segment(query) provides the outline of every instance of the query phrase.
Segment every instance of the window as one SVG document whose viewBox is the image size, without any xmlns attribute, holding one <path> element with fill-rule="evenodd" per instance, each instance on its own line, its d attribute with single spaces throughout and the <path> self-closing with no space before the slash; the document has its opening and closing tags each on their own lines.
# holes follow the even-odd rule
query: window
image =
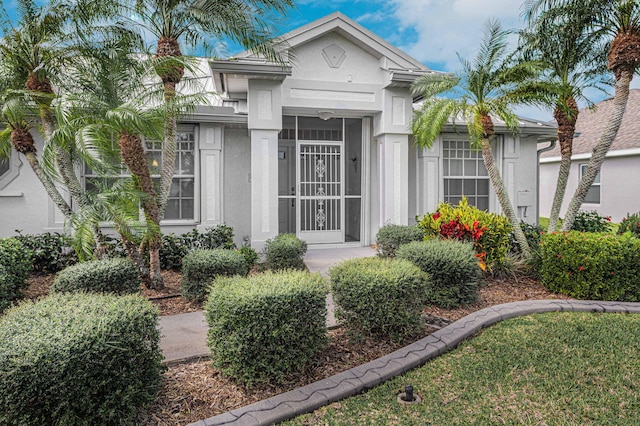
<svg viewBox="0 0 640 426">
<path fill-rule="evenodd" d="M 584 199 L 584 203 L 589 204 L 600 204 L 600 197 L 601 177 L 599 171 L 595 178 L 593 183 L 589 189 Z M 583 175 L 586 171 L 588 164 L 579 164 L 579 180 L 582 180 Z"/>
<path fill-rule="evenodd" d="M 481 151 L 472 149 L 468 140 L 458 139 L 444 139 L 443 144 L 444 201 L 454 205 L 459 203 L 463 196 L 467 198 L 470 204 L 482 210 L 489 210 L 489 190 L 490 186 L 488 174 L 483 161 Z"/>
<path fill-rule="evenodd" d="M 18 153 L 12 150 L 7 158 L 0 158 L 0 189 L 2 189 L 9 185 L 19 174 L 19 169 L 22 164 L 18 157 Z"/>
<path fill-rule="evenodd" d="M 0 158 L 0 179 L 6 174 L 9 172 L 10 168 L 10 162 L 9 158 Z"/>
<path fill-rule="evenodd" d="M 164 220 L 195 220 L 195 126 L 179 126 L 177 134 L 177 149 L 173 179 L 165 212 Z M 162 164 L 162 141 L 145 140 L 146 157 L 149 163 L 152 179 L 158 185 Z M 108 178 L 101 177 L 94 173 L 89 167 L 85 165 L 85 190 L 97 192 L 99 186 L 112 184 L 117 179 L 129 176 L 126 166 L 121 165 L 118 173 Z"/>
</svg>

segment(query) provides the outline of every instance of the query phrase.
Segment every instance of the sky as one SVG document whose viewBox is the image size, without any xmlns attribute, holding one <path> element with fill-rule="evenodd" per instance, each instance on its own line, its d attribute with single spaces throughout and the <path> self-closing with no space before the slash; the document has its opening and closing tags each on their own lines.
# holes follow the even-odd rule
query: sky
<svg viewBox="0 0 640 426">
<path fill-rule="evenodd" d="M 498 18 L 505 29 L 520 29 L 524 27 L 524 21 L 521 16 L 523 0 L 297 0 L 297 7 L 288 14 L 286 20 L 275 25 L 283 33 L 334 12 L 339 11 L 434 70 L 450 72 L 457 72 L 460 68 L 459 55 L 464 58 L 474 58 L 483 33 L 483 26 L 489 18 Z M 524 117 L 547 121 L 553 120 L 551 111 L 528 107 L 516 108 L 517 113 Z M 594 102 L 598 102 L 606 98 L 606 94 L 595 90 L 587 95 Z M 640 88 L 640 78 L 635 78 L 632 87 Z M 512 42 L 516 42 L 515 35 Z"/>
<path fill-rule="evenodd" d="M 366 28 L 423 63 L 435 71 L 456 72 L 461 68 L 457 54 L 465 58 L 472 58 L 475 54 L 482 36 L 482 28 L 488 18 L 498 18 L 505 29 L 521 29 L 525 23 L 521 17 L 523 0 L 296 0 L 296 6 L 287 15 L 274 23 L 274 32 L 279 35 L 287 32 L 336 11 L 340 11 Z M 552 119 L 551 112 L 532 108 L 520 108 L 515 111 L 525 117 L 548 121 Z M 10 15 L 16 14 L 14 0 L 3 0 L 4 7 Z M 587 94 L 593 102 L 599 102 L 608 96 L 597 91 Z M 229 45 L 229 53 L 236 53 L 242 49 Z M 640 78 L 635 78 L 632 87 L 640 88 Z"/>
</svg>

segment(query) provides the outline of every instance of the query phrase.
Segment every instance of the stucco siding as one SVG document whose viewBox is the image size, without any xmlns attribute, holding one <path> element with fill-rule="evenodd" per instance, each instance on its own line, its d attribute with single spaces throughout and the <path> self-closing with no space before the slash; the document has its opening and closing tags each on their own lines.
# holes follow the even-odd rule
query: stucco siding
<svg viewBox="0 0 640 426">
<path fill-rule="evenodd" d="M 233 227 L 236 245 L 242 245 L 244 236 L 249 237 L 251 230 L 251 204 L 250 163 L 251 157 L 249 136 L 247 129 L 226 129 L 224 140 L 224 182 L 223 186 L 224 208 L 224 221 L 226 225 Z"/>
<path fill-rule="evenodd" d="M 619 222 L 629 213 L 640 211 L 640 187 L 636 183 L 640 181 L 640 156 L 628 156 L 622 157 L 607 158 L 601 167 L 600 204 L 583 203 L 581 209 L 587 211 L 595 210 L 601 215 L 611 217 L 614 222 Z M 555 191 L 559 166 L 559 162 L 540 163 L 540 216 L 549 217 Z M 560 215 L 563 217 L 579 183 L 579 165 L 588 163 L 588 159 L 573 161 Z"/>
<path fill-rule="evenodd" d="M 516 213 L 519 218 L 524 221 L 531 224 L 536 224 L 538 220 L 537 215 L 537 157 L 537 145 L 535 137 L 529 138 L 520 138 L 516 135 L 514 139 L 519 142 L 519 151 L 516 159 L 514 172 L 516 177 L 515 193 L 511 199 L 512 203 L 516 209 Z M 508 157 L 508 152 L 504 154 Z"/>
<path fill-rule="evenodd" d="M 292 61 L 295 65 L 292 70 L 292 79 L 378 84 L 382 82 L 379 60 L 370 54 L 335 32 L 326 34 L 301 46 L 296 46 Z"/>
<path fill-rule="evenodd" d="M 62 231 L 62 214 L 57 210 L 56 219 L 60 219 L 61 223 L 53 224 L 53 213 L 54 207 L 42 185 L 31 168 L 23 155 L 19 154 L 18 158 L 22 164 L 19 167 L 19 175 L 6 186 L 0 190 L 0 237 L 9 237 L 15 235 L 15 230 L 21 230 L 26 234 L 40 233 L 46 231 Z M 36 135 L 36 144 L 38 152 L 42 152 L 42 139 Z"/>
</svg>

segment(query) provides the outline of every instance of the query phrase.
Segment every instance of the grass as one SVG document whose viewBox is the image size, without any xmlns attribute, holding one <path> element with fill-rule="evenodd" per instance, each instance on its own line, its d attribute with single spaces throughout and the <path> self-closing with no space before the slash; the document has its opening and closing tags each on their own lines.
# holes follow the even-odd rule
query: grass
<svg viewBox="0 0 640 426">
<path fill-rule="evenodd" d="M 448 354 L 438 358 L 422 367 L 385 383 L 362 395 L 339 402 L 292 420 L 288 425 L 458 425 L 481 424 L 592 425 L 637 425 L 640 408 L 640 315 L 576 313 L 551 313 L 523 317 L 502 322 L 486 330 Z M 403 407 L 396 402 L 397 392 L 409 383 L 424 400 L 419 404 Z"/>
</svg>

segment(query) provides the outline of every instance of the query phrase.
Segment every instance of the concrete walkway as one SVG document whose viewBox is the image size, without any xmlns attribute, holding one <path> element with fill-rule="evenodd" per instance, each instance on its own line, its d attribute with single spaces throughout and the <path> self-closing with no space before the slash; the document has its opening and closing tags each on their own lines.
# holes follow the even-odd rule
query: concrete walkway
<svg viewBox="0 0 640 426">
<path fill-rule="evenodd" d="M 204 316 L 204 311 L 160 317 L 159 328 L 161 336 L 160 347 L 164 355 L 165 363 L 172 364 L 187 360 L 210 356 L 206 342 L 208 328 Z M 308 251 L 304 259 L 306 265 L 311 272 L 318 272 L 328 278 L 328 269 L 344 260 L 355 258 L 375 256 L 376 252 L 368 247 L 349 247 L 347 248 L 325 248 L 319 249 L 313 248 Z M 327 327 L 335 327 L 336 323 L 333 311 L 333 301 L 330 294 L 327 298 L 327 306 L 328 312 Z"/>
</svg>

